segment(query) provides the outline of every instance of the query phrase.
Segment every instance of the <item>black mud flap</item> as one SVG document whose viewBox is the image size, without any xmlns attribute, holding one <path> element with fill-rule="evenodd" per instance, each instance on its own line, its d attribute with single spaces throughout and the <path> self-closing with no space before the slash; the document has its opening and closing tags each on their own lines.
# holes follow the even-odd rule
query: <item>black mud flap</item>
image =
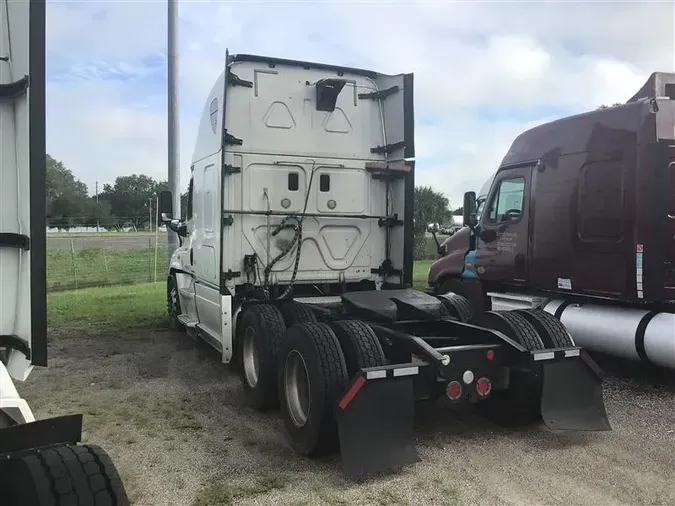
<svg viewBox="0 0 675 506">
<path fill-rule="evenodd" d="M 337 408 L 340 447 L 343 469 L 346 475 L 352 477 L 360 477 L 378 472 L 402 467 L 420 460 L 414 445 L 414 408 L 413 379 L 418 373 L 418 367 L 409 365 L 404 367 L 400 366 L 389 366 L 364 369 L 355 377 L 346 393 L 339 402 Z"/>
<path fill-rule="evenodd" d="M 38 448 L 42 448 L 62 444 L 75 444 L 81 441 L 83 417 L 80 413 L 76 415 L 68 415 L 44 419 L 0 429 L 0 455 L 10 454 Z"/>
<path fill-rule="evenodd" d="M 605 409 L 602 390 L 602 373 L 594 362 L 582 352 L 582 356 L 562 360 L 557 362 L 543 363 L 543 384 L 541 402 L 541 412 L 542 418 L 547 427 L 553 430 L 602 431 L 612 430 Z"/>
</svg>

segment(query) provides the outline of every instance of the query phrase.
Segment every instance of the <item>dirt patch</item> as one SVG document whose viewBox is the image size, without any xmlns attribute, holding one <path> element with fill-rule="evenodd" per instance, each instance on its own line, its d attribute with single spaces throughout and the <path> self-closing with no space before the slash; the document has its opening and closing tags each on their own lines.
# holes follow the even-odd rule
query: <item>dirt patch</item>
<svg viewBox="0 0 675 506">
<path fill-rule="evenodd" d="M 49 369 L 36 369 L 26 383 L 18 386 L 38 417 L 80 412 L 84 414 L 84 441 L 99 444 L 110 453 L 120 471 L 135 506 L 305 505 L 453 505 L 474 504 L 497 505 L 590 504 L 675 504 L 675 483 L 671 478 L 675 463 L 675 407 L 672 384 L 655 384 L 647 378 L 631 379 L 611 373 L 607 379 L 606 404 L 614 431 L 605 433 L 556 434 L 537 426 L 518 430 L 504 430 L 474 415 L 471 411 L 450 409 L 441 404 L 420 406 L 418 421 L 418 448 L 422 461 L 403 471 L 354 484 L 342 476 L 337 455 L 316 462 L 297 456 L 286 446 L 278 413 L 260 414 L 244 406 L 239 381 L 219 360 L 217 353 L 179 333 L 160 332 L 122 337 L 70 337 L 53 333 Z"/>
</svg>

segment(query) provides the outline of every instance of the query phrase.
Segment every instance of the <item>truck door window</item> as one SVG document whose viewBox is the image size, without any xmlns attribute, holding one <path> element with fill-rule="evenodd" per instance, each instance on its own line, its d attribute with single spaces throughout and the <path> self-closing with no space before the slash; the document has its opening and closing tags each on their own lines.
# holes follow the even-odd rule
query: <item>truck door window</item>
<svg viewBox="0 0 675 506">
<path fill-rule="evenodd" d="M 525 186 L 525 180 L 521 177 L 503 180 L 499 183 L 499 187 L 492 199 L 487 217 L 487 222 L 496 223 L 511 221 L 519 218 L 523 210 L 523 201 Z"/>
<path fill-rule="evenodd" d="M 192 218 L 193 210 L 193 178 L 191 178 L 189 183 L 187 201 L 186 219 L 188 220 Z"/>
</svg>

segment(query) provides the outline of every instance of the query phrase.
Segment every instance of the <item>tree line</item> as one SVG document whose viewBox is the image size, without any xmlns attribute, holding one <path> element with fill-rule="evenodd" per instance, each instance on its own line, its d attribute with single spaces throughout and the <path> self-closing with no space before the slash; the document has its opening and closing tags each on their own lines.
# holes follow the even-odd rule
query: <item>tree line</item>
<svg viewBox="0 0 675 506">
<path fill-rule="evenodd" d="M 47 154 L 46 159 L 46 196 L 47 226 L 65 230 L 77 227 L 93 227 L 98 225 L 104 229 L 142 228 L 151 227 L 150 211 L 150 201 L 153 200 L 153 214 L 155 207 L 154 200 L 162 190 L 168 189 L 168 182 L 158 181 L 144 174 L 135 174 L 116 177 L 114 184 L 103 184 L 98 194 L 90 195 L 86 184 L 75 177 L 69 169 L 60 161 Z"/>
<path fill-rule="evenodd" d="M 161 191 L 168 189 L 168 181 L 157 181 L 145 174 L 134 174 L 117 177 L 113 184 L 103 184 L 98 194 L 91 195 L 85 183 L 76 178 L 65 165 L 48 154 L 46 158 L 46 194 L 47 222 L 48 226 L 66 230 L 77 227 L 92 227 L 97 225 L 108 230 L 129 227 L 138 229 L 151 226 L 150 215 L 150 201 L 153 200 L 153 217 L 155 208 L 154 200 Z M 451 213 L 448 200 L 443 194 L 428 186 L 419 186 L 415 188 L 414 198 L 415 236 L 419 239 L 425 236 L 426 225 L 431 222 L 446 223 L 451 222 L 451 214 L 461 213 L 461 208 Z M 187 195 L 182 194 L 181 216 L 185 215 Z"/>
</svg>

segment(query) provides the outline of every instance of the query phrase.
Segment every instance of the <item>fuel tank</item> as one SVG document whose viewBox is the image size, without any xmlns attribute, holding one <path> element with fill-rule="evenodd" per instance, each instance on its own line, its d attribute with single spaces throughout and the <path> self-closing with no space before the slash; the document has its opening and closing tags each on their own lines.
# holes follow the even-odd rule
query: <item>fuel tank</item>
<svg viewBox="0 0 675 506">
<path fill-rule="evenodd" d="M 675 314 L 632 308 L 624 308 L 587 304 L 572 303 L 556 298 L 545 305 L 544 310 L 560 319 L 567 329 L 577 345 L 591 352 L 599 352 L 631 360 L 647 362 L 660 367 L 675 369 Z"/>
</svg>

